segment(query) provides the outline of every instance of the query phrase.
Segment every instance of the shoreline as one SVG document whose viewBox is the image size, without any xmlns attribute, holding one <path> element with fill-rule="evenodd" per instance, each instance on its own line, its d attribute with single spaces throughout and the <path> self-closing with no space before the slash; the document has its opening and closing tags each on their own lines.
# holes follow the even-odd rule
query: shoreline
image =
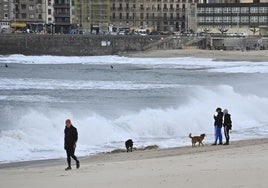
<svg viewBox="0 0 268 188">
<path fill-rule="evenodd" d="M 75 187 L 84 188 L 90 187 L 99 188 L 108 187 L 112 188 L 125 187 L 134 188 L 139 187 L 158 188 L 167 187 L 171 188 L 184 187 L 190 188 L 203 187 L 209 188 L 220 187 L 237 187 L 250 188 L 255 187 L 262 188 L 266 188 L 268 184 L 268 180 L 266 177 L 268 166 L 268 138 L 256 139 L 236 141 L 231 142 L 229 146 L 212 146 L 208 143 L 203 146 L 192 148 L 189 142 L 189 146 L 175 148 L 144 150 L 135 151 L 128 153 L 101 154 L 89 157 L 79 158 L 81 165 L 80 169 L 75 169 L 75 165 L 73 161 L 73 169 L 69 171 L 64 171 L 66 165 L 66 161 L 62 159 L 47 161 L 41 161 L 18 166 L 13 166 L 0 169 L 1 174 L 0 179 L 2 187 L 17 188 L 33 188 L 37 187 L 41 188 L 50 187 L 55 188 L 60 187 L 71 188 Z"/>
<path fill-rule="evenodd" d="M 209 58 L 214 60 L 215 61 L 240 61 L 261 62 L 268 62 L 268 50 L 250 51 L 234 51 L 212 50 L 190 49 L 180 49 L 176 50 L 153 50 L 149 51 L 137 52 L 122 53 L 120 56 L 130 57 L 149 58 L 165 58 L 186 57 L 205 58 Z"/>
<path fill-rule="evenodd" d="M 251 139 L 232 141 L 230 145 L 227 146 L 223 145 L 213 146 L 208 143 L 204 143 L 204 147 L 198 147 L 192 148 L 190 141 L 188 146 L 183 146 L 174 147 L 166 148 L 157 148 L 155 147 L 151 149 L 133 149 L 133 152 L 128 152 L 132 155 L 130 159 L 128 155 L 127 158 L 120 158 L 120 161 L 131 160 L 137 160 L 164 157 L 185 155 L 202 152 L 206 152 L 222 150 L 230 148 L 240 148 L 242 147 L 268 143 L 268 138 L 255 138 Z M 13 168 L 22 168 L 44 166 L 48 166 L 61 163 L 64 164 L 66 163 L 66 158 L 54 158 L 52 159 L 41 159 L 25 161 L 20 161 L 4 163 L 0 164 L 0 169 Z M 110 152 L 104 152 L 92 155 L 85 156 L 81 156 L 77 157 L 82 161 L 91 162 L 101 162 L 99 161 L 106 162 L 117 161 L 119 155 L 123 155 L 128 153 L 123 149 L 117 149 Z M 143 152 L 145 155 L 139 155 Z M 148 153 L 151 155 L 147 155 Z"/>
</svg>

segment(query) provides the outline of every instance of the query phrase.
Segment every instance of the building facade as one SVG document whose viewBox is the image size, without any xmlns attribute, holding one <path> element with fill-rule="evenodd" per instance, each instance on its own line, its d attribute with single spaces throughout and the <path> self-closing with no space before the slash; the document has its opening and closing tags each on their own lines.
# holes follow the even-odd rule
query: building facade
<svg viewBox="0 0 268 188">
<path fill-rule="evenodd" d="M 170 32 L 185 32 L 194 31 L 192 32 L 204 31 L 217 33 L 222 31 L 235 32 L 259 33 L 263 34 L 267 33 L 268 23 L 268 0 L 173 0 L 0 0 L 0 32 L 7 30 L 11 27 L 14 28 L 25 27 L 35 32 L 73 33 L 76 33 L 80 30 L 108 30 L 109 26 L 130 28 L 135 29 L 140 28 L 159 31 Z"/>
<path fill-rule="evenodd" d="M 229 3 L 199 3 L 197 10 L 198 30 L 201 31 L 215 33 L 225 32 L 230 33 L 241 33 L 241 32 L 249 34 L 261 34 L 266 35 L 268 26 L 268 4 L 267 0 L 255 1 L 248 3 L 248 0 L 241 0 L 241 2 Z"/>
<path fill-rule="evenodd" d="M 32 30 L 37 32 L 41 32 L 43 30 L 45 21 L 46 13 L 46 5 L 45 0 L 14 0 L 14 15 L 11 24 L 12 27 L 19 27 L 19 24 L 26 24 L 28 28 Z"/>
<path fill-rule="evenodd" d="M 10 28 L 10 24 L 13 19 L 14 12 L 13 14 L 14 7 L 13 0 L 1 0 L 0 3 L 0 33 L 3 32 L 8 32 L 9 28 Z"/>
<path fill-rule="evenodd" d="M 196 0 L 111 0 L 111 24 L 119 26 L 129 26 L 135 28 L 147 28 L 152 30 L 163 31 L 184 31 L 189 29 L 188 24 L 188 19 L 191 5 L 196 5 Z"/>
</svg>

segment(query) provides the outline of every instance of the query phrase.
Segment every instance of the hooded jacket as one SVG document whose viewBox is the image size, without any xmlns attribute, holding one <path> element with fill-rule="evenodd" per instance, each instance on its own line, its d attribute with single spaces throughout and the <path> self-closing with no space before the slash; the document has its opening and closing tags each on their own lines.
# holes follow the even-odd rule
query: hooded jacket
<svg viewBox="0 0 268 188">
<path fill-rule="evenodd" d="M 232 127 L 231 115 L 227 113 L 224 115 L 224 121 L 223 125 L 224 127 L 227 126 L 230 130 Z"/>
<path fill-rule="evenodd" d="M 69 129 L 66 125 L 64 132 L 65 134 L 64 143 L 64 147 L 65 149 L 69 149 L 73 148 L 73 147 L 76 143 L 78 139 L 78 133 L 76 128 L 72 125 L 71 125 Z"/>
</svg>

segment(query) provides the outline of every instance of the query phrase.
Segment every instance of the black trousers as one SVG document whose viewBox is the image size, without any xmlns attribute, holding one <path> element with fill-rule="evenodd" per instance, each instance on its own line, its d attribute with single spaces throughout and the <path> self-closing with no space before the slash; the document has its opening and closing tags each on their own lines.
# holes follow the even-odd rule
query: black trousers
<svg viewBox="0 0 268 188">
<path fill-rule="evenodd" d="M 230 130 L 228 126 L 225 126 L 224 128 L 224 132 L 226 140 L 226 143 L 229 143 L 230 138 L 229 134 L 229 130 Z"/>
<path fill-rule="evenodd" d="M 66 148 L 67 160 L 68 166 L 71 167 L 71 158 L 73 158 L 76 162 L 77 164 L 79 162 L 77 158 L 74 154 L 75 152 L 75 148 Z"/>
</svg>

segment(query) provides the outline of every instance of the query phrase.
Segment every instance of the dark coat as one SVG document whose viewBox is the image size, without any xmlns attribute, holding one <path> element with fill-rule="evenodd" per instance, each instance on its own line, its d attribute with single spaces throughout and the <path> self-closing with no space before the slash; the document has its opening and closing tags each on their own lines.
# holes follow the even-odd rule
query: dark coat
<svg viewBox="0 0 268 188">
<path fill-rule="evenodd" d="M 74 126 L 70 125 L 72 126 L 70 128 L 66 127 L 65 126 L 64 134 L 65 132 L 64 144 L 64 148 L 67 149 L 73 148 L 73 147 L 76 143 L 78 139 L 78 134 L 77 130 Z"/>
<path fill-rule="evenodd" d="M 223 121 L 223 112 L 218 112 L 217 116 L 214 116 L 214 121 L 215 119 L 214 126 L 218 126 L 222 127 Z"/>
<path fill-rule="evenodd" d="M 224 127 L 227 126 L 227 128 L 231 130 L 232 128 L 232 126 L 231 115 L 227 113 L 227 114 L 224 115 L 224 121 L 223 125 Z"/>
</svg>

